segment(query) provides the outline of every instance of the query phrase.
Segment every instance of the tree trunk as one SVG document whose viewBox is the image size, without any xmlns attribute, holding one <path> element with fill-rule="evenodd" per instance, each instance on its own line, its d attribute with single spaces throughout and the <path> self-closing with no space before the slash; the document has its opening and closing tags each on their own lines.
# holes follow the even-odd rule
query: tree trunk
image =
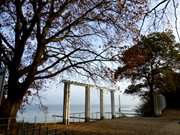
<svg viewBox="0 0 180 135">
<path fill-rule="evenodd" d="M 3 103 L 0 107 L 0 125 L 3 125 L 2 128 L 3 131 L 6 132 L 8 131 L 9 133 L 9 135 L 16 135 L 16 129 L 17 129 L 16 125 L 17 127 L 16 122 L 16 117 L 17 113 L 20 108 L 22 101 L 23 100 L 17 99 L 16 101 L 8 98 L 6 99 L 5 99 Z"/>
<path fill-rule="evenodd" d="M 17 69 L 14 68 L 15 67 L 14 65 L 16 64 L 11 64 L 13 65 L 11 69 L 10 67 L 8 81 L 8 85 L 7 98 L 4 98 L 2 103 L 0 106 L 0 127 L 3 123 L 4 126 L 3 127 L 4 130 L 8 130 L 11 132 L 7 135 L 16 135 L 17 126 L 16 121 L 16 117 L 17 113 L 20 108 L 23 101 L 23 98 L 26 93 L 27 90 L 33 81 L 33 77 L 32 75 L 30 79 L 26 79 L 29 81 L 23 83 L 19 83 L 19 78 Z"/>
<path fill-rule="evenodd" d="M 153 92 L 154 94 L 153 89 L 153 87 L 150 87 L 150 94 L 149 92 L 150 96 L 151 110 L 151 114 L 153 117 L 155 113 L 154 108 L 154 97 Z"/>
</svg>

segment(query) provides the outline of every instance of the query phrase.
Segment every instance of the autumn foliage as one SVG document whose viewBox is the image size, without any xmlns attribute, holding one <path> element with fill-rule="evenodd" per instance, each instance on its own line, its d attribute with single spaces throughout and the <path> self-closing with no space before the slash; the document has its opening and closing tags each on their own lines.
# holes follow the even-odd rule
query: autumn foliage
<svg viewBox="0 0 180 135">
<path fill-rule="evenodd" d="M 122 57 L 122 66 L 121 66 L 117 69 L 115 74 L 115 78 L 126 78 L 131 79 L 132 83 L 127 89 L 125 92 L 129 94 L 135 94 L 139 95 L 145 99 L 149 100 L 152 110 L 151 109 L 151 114 L 153 114 L 153 93 L 156 92 L 161 92 L 162 88 L 164 84 L 163 77 L 166 73 L 170 71 L 174 71 L 174 72 L 178 71 L 179 61 L 178 56 L 179 58 L 179 50 L 175 41 L 175 38 L 170 30 L 166 32 L 155 32 L 150 34 L 146 36 L 142 36 L 138 42 L 135 45 L 128 49 L 123 52 Z"/>
</svg>

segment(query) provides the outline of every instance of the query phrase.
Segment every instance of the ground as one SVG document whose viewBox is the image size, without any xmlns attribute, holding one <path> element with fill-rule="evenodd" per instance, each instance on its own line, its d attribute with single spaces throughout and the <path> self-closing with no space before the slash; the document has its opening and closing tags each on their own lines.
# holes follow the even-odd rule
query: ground
<svg viewBox="0 0 180 135">
<path fill-rule="evenodd" d="M 180 110 L 173 111 L 171 110 L 167 110 L 162 117 L 150 118 L 144 118 L 140 117 L 132 118 L 123 118 L 111 120 L 106 120 L 89 123 L 73 124 L 71 124 L 67 126 L 60 125 L 56 125 L 60 130 L 63 134 L 74 135 L 180 135 Z"/>
<path fill-rule="evenodd" d="M 19 130 L 17 130 L 17 135 L 180 135 L 180 110 L 168 110 L 164 112 L 162 117 L 152 117 L 147 118 L 141 117 L 129 118 L 125 117 L 117 119 L 109 120 L 104 120 L 93 122 L 87 123 L 71 124 L 66 126 L 62 124 L 51 124 L 53 123 L 45 124 L 23 124 L 19 123 Z"/>
</svg>

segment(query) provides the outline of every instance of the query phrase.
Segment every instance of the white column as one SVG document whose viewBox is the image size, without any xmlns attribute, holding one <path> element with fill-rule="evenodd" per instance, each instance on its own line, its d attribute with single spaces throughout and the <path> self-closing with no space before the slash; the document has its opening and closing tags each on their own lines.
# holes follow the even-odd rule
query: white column
<svg viewBox="0 0 180 135">
<path fill-rule="evenodd" d="M 70 108 L 70 84 L 66 82 L 64 84 L 64 96 L 63 111 L 63 122 L 66 126 L 67 125 L 69 124 L 69 120 Z"/>
<path fill-rule="evenodd" d="M 104 97 L 103 91 L 104 90 L 100 89 L 100 119 L 104 119 L 104 98 L 103 95 Z"/>
<path fill-rule="evenodd" d="M 90 87 L 89 86 L 85 86 L 85 122 L 89 122 L 90 120 Z"/>
<path fill-rule="evenodd" d="M 116 118 L 115 117 L 115 97 L 114 93 L 116 92 L 112 91 L 111 92 L 111 109 L 112 119 Z"/>
</svg>

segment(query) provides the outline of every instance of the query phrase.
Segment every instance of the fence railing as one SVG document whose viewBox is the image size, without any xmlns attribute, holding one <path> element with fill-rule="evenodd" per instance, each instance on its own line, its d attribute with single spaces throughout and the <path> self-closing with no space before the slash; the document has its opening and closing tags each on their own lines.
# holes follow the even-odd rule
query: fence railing
<svg viewBox="0 0 180 135">
<path fill-rule="evenodd" d="M 85 120 L 85 112 L 81 112 L 77 113 L 71 113 L 69 117 L 70 120 L 68 120 L 72 123 L 77 122 L 84 122 Z M 139 116 L 141 114 L 131 110 L 123 110 L 123 112 L 116 112 L 115 115 L 116 118 L 128 116 L 127 117 Z M 90 121 L 95 121 L 100 120 L 100 112 L 92 112 L 94 113 L 90 113 Z M 104 112 L 104 119 L 112 119 L 112 113 L 110 112 Z M 56 120 L 57 121 L 56 117 L 57 118 L 60 118 L 62 120 L 63 116 L 61 115 L 52 115 L 52 118 L 53 116 Z M 58 121 L 61 122 L 62 122 L 62 121 Z"/>
<path fill-rule="evenodd" d="M 24 123 L 23 127 L 21 123 L 17 123 L 16 127 L 13 132 L 12 129 L 2 128 L 0 128 L 0 135 L 12 135 L 12 133 L 15 133 L 15 135 L 54 135 L 63 134 L 67 131 L 62 130 L 62 128 L 58 128 L 60 127 L 58 126 L 63 124 L 57 124 L 57 123 L 55 124 L 51 123 L 53 124 L 48 123 L 50 124 L 32 124 Z"/>
</svg>

